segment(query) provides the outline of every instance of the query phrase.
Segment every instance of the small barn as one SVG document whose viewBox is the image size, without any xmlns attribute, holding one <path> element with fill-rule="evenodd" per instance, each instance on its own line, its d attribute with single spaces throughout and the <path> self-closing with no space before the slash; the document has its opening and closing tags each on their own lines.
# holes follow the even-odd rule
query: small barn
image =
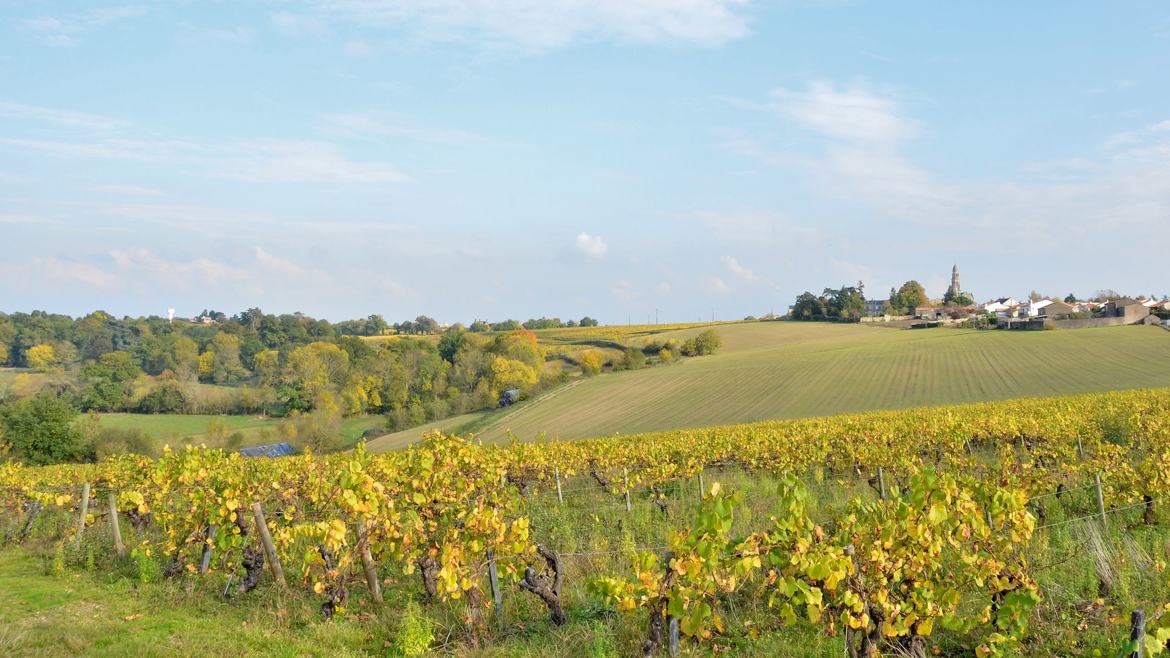
<svg viewBox="0 0 1170 658">
<path fill-rule="evenodd" d="M 286 442 L 275 443 L 249 447 L 239 449 L 238 452 L 245 457 L 264 457 L 271 458 L 295 455 L 297 451 L 292 445 Z"/>
</svg>

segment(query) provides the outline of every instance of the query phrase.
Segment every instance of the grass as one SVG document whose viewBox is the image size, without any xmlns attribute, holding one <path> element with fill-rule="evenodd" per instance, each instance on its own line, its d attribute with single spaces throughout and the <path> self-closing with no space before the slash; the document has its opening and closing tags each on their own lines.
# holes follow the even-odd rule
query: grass
<svg viewBox="0 0 1170 658">
<path fill-rule="evenodd" d="M 226 423 L 228 434 L 239 432 L 243 435 L 242 445 L 255 445 L 279 440 L 276 433 L 277 426 L 282 419 L 270 417 L 223 415 L 156 414 L 105 413 L 97 415 L 102 426 L 123 429 L 138 429 L 162 442 L 197 443 L 207 435 L 209 426 L 213 421 Z M 384 426 L 384 419 L 379 415 L 344 418 L 340 431 L 348 444 L 356 442 L 365 430 Z"/>
<path fill-rule="evenodd" d="M 348 575 L 349 611 L 327 623 L 316 611 L 323 599 L 298 584 L 295 553 L 288 554 L 285 566 L 292 588 L 281 593 L 265 573 L 260 590 L 224 601 L 220 597 L 227 573 L 142 582 L 134 561 L 118 561 L 111 553 L 108 527 L 98 522 L 87 531 L 82 550 L 64 552 L 63 569 L 51 568 L 57 539 L 72 526 L 72 515 L 62 511 L 41 519 L 26 546 L 0 548 L 0 656 L 170 656 L 174 655 L 355 656 L 395 656 L 394 641 L 407 600 L 422 600 L 416 577 L 404 576 L 396 564 L 380 566 L 388 604 L 381 611 L 370 608 L 357 566 Z M 616 614 L 586 586 L 597 575 L 632 575 L 630 549 L 662 545 L 671 531 L 690 525 L 700 490 L 695 480 L 676 482 L 664 488 L 668 510 L 662 514 L 643 490 L 634 494 L 632 512 L 627 512 L 622 498 L 605 492 L 586 476 L 565 480 L 565 504 L 559 505 L 554 490 L 530 491 L 527 506 L 535 540 L 564 554 L 567 625 L 551 627 L 541 604 L 504 579 L 502 624 L 491 623 L 477 645 L 467 642 L 460 629 L 458 604 L 424 603 L 423 612 L 437 625 L 435 655 L 493 657 L 594 656 L 601 658 L 635 655 L 646 631 L 646 614 Z M 1033 541 L 1028 554 L 1045 600 L 1033 615 L 1031 636 L 1019 655 L 1029 657 L 1116 655 L 1127 630 L 1128 611 L 1138 606 L 1150 610 L 1170 597 L 1167 579 L 1150 566 L 1170 560 L 1170 526 L 1144 526 L 1138 525 L 1139 509 L 1112 514 L 1108 534 L 1099 533 L 1095 519 L 1046 529 Z M 782 656 L 792 658 L 834 658 L 843 654 L 841 639 L 824 636 L 807 625 L 783 627 L 765 601 L 746 595 L 728 596 L 717 604 L 729 623 L 729 633 L 700 646 L 684 639 L 684 655 Z M 711 468 L 704 481 L 743 495 L 735 513 L 735 533 L 768 527 L 778 480 L 770 474 Z M 811 518 L 826 519 L 836 517 L 852 497 L 873 498 L 876 492 L 851 473 L 824 479 L 805 474 L 812 498 Z M 1089 489 L 1045 499 L 1046 522 L 1051 523 L 1091 513 L 1095 504 Z M 931 639 L 949 657 L 973 655 L 969 640 L 938 629 Z M 1102 564 L 1113 582 L 1112 593 L 1099 600 L 1097 586 Z M 126 528 L 128 543 L 133 544 L 133 529 Z"/>
<path fill-rule="evenodd" d="M 728 324 L 716 327 L 725 345 L 719 353 L 666 366 L 600 375 L 556 390 L 553 395 L 477 419 L 476 435 L 488 441 L 504 441 L 510 432 L 527 441 L 542 435 L 564 439 L 877 410 L 1170 385 L 1170 334 L 1153 326 L 1034 332 L 983 331 L 951 329 L 900 331 L 854 325 L 763 322 Z M 420 434 L 418 428 L 373 443 L 375 449 L 397 448 Z M 698 327 L 661 333 L 653 339 L 684 339 L 701 331 Z M 463 417 L 431 425 L 456 431 L 469 420 Z"/>
</svg>

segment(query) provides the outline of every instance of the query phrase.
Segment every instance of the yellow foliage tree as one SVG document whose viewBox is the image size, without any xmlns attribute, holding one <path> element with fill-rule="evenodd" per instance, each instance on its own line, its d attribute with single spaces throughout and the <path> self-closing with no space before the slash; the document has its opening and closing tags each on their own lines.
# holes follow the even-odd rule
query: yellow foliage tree
<svg viewBox="0 0 1170 658">
<path fill-rule="evenodd" d="M 600 373 L 604 360 L 604 354 L 597 350 L 588 350 L 582 354 L 579 360 L 580 365 L 583 374 L 590 376 Z"/>
<path fill-rule="evenodd" d="M 39 344 L 29 348 L 26 353 L 26 360 L 29 366 L 37 371 L 44 372 L 55 366 L 57 361 L 55 351 L 52 345 L 44 344 Z"/>
<path fill-rule="evenodd" d="M 211 377 L 215 369 L 216 359 L 216 354 L 212 351 L 208 350 L 199 356 L 198 363 L 198 376 L 202 378 Z"/>
<path fill-rule="evenodd" d="M 535 384 L 538 378 L 535 369 L 520 361 L 497 356 L 491 363 L 492 380 L 496 390 L 525 389 Z"/>
</svg>

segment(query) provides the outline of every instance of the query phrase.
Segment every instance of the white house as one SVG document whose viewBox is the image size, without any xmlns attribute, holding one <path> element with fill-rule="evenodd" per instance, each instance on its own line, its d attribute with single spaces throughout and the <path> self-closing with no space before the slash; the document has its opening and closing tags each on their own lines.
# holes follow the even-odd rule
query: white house
<svg viewBox="0 0 1170 658">
<path fill-rule="evenodd" d="M 1020 303 L 1012 297 L 1001 298 L 984 303 L 981 307 L 984 313 L 994 314 L 1000 317 L 1006 317 L 1009 311 L 1012 307 L 1016 306 Z"/>
<path fill-rule="evenodd" d="M 1020 317 L 1038 317 L 1041 313 L 1041 309 L 1042 309 L 1053 303 L 1053 301 L 1049 299 L 1041 299 L 1041 300 L 1029 302 L 1020 306 Z"/>
</svg>

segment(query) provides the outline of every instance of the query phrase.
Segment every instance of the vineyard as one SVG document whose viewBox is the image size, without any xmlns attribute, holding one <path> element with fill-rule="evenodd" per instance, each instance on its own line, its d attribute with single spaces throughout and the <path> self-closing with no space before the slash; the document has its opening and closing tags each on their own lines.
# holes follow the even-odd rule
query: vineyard
<svg viewBox="0 0 1170 658">
<path fill-rule="evenodd" d="M 238 604 L 271 588 L 312 601 L 322 618 L 338 620 L 394 608 L 404 630 L 392 648 L 401 654 L 506 652 L 539 655 L 650 655 L 731 651 L 750 655 L 875 656 L 1116 655 L 1119 650 L 1162 653 L 1170 636 L 1170 587 L 1164 569 L 1170 554 L 1163 504 L 1170 481 L 1170 388 L 768 422 L 604 439 L 485 446 L 436 433 L 406 451 L 256 459 L 205 449 L 172 450 L 157 460 L 123 457 L 96 464 L 30 468 L 11 463 L 0 466 L 0 525 L 8 542 L 42 545 L 51 568 L 156 568 L 164 578 L 201 584 Z M 1131 630 L 1131 610 L 1148 612 Z M 557 629 L 579 627 L 570 640 Z"/>
</svg>

